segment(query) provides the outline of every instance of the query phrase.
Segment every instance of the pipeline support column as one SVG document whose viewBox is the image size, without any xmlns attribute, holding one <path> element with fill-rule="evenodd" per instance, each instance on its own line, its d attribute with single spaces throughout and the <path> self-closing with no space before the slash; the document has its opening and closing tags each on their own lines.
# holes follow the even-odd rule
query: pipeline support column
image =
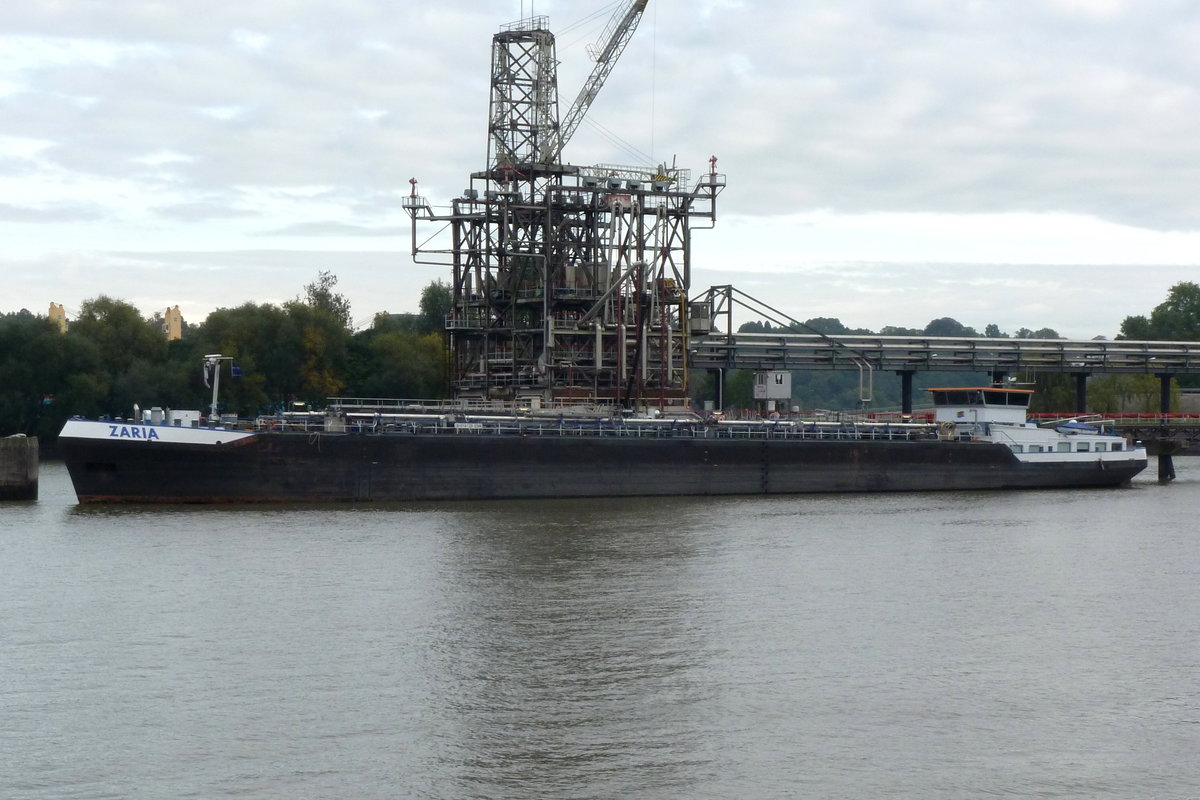
<svg viewBox="0 0 1200 800">
<path fill-rule="evenodd" d="M 1076 403 L 1075 412 L 1078 414 L 1087 414 L 1087 381 L 1089 377 L 1087 373 L 1075 373 L 1075 389 Z"/>
<path fill-rule="evenodd" d="M 1167 483 L 1175 479 L 1176 475 L 1173 465 L 1173 443 L 1169 438 L 1170 433 L 1166 426 L 1166 416 L 1170 413 L 1171 387 L 1172 376 L 1168 374 L 1157 374 L 1160 381 L 1160 413 L 1162 417 L 1162 424 L 1158 446 L 1158 479 L 1160 483 Z"/>
<path fill-rule="evenodd" d="M 913 371 L 902 371 L 898 373 L 902 380 L 901 392 L 902 410 L 902 417 L 906 419 L 911 418 L 913 409 Z"/>
</svg>

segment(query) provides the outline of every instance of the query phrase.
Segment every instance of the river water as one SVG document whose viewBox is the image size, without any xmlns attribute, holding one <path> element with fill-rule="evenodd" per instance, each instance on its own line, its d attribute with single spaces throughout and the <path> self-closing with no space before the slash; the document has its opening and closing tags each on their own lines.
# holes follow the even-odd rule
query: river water
<svg viewBox="0 0 1200 800">
<path fill-rule="evenodd" d="M 1152 465 L 1129 489 L 1079 491 L 461 503 L 349 507 L 78 507 L 61 464 L 43 464 L 39 502 L 0 505 L 0 796 L 13 798 L 958 798 L 994 795 L 1051 798 L 1186 798 L 1200 793 L 1200 460 L 1177 459 L 1178 481 L 1159 487 Z"/>
</svg>

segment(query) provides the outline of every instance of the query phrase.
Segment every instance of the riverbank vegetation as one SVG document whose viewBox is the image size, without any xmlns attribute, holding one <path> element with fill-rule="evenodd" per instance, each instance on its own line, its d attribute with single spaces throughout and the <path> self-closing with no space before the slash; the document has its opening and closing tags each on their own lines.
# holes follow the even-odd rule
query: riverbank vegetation
<svg viewBox="0 0 1200 800">
<path fill-rule="evenodd" d="M 184 326 L 182 339 L 167 341 L 161 314 L 148 318 L 128 302 L 104 296 L 85 301 L 64 331 L 47 317 L 24 311 L 0 316 L 0 435 L 22 433 L 53 439 L 69 416 L 130 416 L 135 403 L 165 407 L 207 409 L 212 394 L 204 385 L 201 363 L 205 353 L 231 355 L 242 376 L 232 379 L 226 366 L 220 389 L 222 409 L 242 416 L 308 406 L 322 407 L 327 397 L 343 395 L 397 398 L 436 398 L 444 396 L 447 362 L 441 331 L 450 296 L 449 285 L 434 281 L 423 290 L 418 314 L 377 313 L 367 329 L 351 331 L 349 302 L 335 290 L 337 277 L 323 271 L 301 296 L 279 305 L 249 302 L 235 308 L 219 308 L 198 324 Z"/>
<path fill-rule="evenodd" d="M 46 316 L 24 311 L 0 315 L 0 435 L 21 433 L 53 439 L 69 415 L 129 416 L 135 403 L 177 408 L 206 408 L 210 397 L 201 372 L 202 355 L 215 352 L 233 357 L 242 377 L 225 377 L 220 390 L 223 409 L 247 416 L 303 406 L 321 407 L 329 396 L 436 399 L 447 395 L 448 364 L 442 323 L 451 306 L 450 286 L 437 280 L 423 289 L 417 314 L 377 313 L 367 329 L 351 330 L 350 304 L 336 289 L 337 277 L 322 271 L 294 300 L 280 304 L 248 302 L 235 308 L 219 308 L 198 324 L 184 326 L 182 337 L 170 342 L 165 335 L 162 314 L 147 317 L 124 300 L 101 296 L 85 301 L 64 331 Z M 1117 338 L 1200 342 L 1200 285 L 1186 282 L 1174 285 L 1165 301 L 1147 315 L 1126 317 Z M 855 409 L 867 395 L 856 374 L 838 372 L 793 372 L 793 402 L 803 408 Z M 1094 377 L 1089 385 L 1090 405 L 1097 411 L 1154 410 L 1159 386 L 1154 376 L 1109 375 Z M 918 329 L 888 326 L 876 332 L 850 328 L 836 318 L 816 318 L 787 329 L 755 321 L 741 326 L 741 332 L 799 331 L 838 334 L 980 337 L 980 333 L 947 316 Z M 1074 384 L 1071 376 L 1032 375 L 1039 410 L 1066 410 L 1074 406 Z M 751 372 L 730 371 L 725 377 L 725 407 L 753 408 Z M 870 386 L 870 408 L 900 406 L 900 377 L 879 373 Z M 914 381 L 917 398 L 926 386 L 988 380 L 986 375 L 918 373 Z M 711 375 L 694 374 L 691 394 L 697 402 L 715 397 Z M 1060 338 L 1053 329 L 1021 329 L 1012 338 Z M 984 327 L 983 337 L 1009 338 L 995 323 Z M 1181 378 L 1181 386 L 1200 386 L 1199 376 Z"/>
</svg>

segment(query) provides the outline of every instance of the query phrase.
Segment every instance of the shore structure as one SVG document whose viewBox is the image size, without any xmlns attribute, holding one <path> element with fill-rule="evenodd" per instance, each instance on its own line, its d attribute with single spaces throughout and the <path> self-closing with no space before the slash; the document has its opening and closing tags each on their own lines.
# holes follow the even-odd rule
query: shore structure
<svg viewBox="0 0 1200 800">
<path fill-rule="evenodd" d="M 36 500 L 38 495 L 39 463 L 38 438 L 20 435 L 0 438 L 0 500 Z"/>
<path fill-rule="evenodd" d="M 449 268 L 454 306 L 446 321 L 451 367 L 450 388 L 457 399 L 510 401 L 517 406 L 572 404 L 614 404 L 633 409 L 680 407 L 686 403 L 690 379 L 687 353 L 690 337 L 710 332 L 711 307 L 690 301 L 692 233 L 716 224 L 716 199 L 726 184 L 714 156 L 700 179 L 673 163 L 575 165 L 564 161 L 564 149 L 632 36 L 648 0 L 622 2 L 593 50 L 597 63 L 573 104 L 559 116 L 556 43 L 545 16 L 526 18 L 502 27 L 492 40 L 487 152 L 484 168 L 471 174 L 468 188 L 451 200 L 449 212 L 438 211 L 418 193 L 416 178 L 403 204 L 411 217 L 413 260 Z M 447 249 L 426 234 L 446 227 L 451 230 Z"/>
</svg>

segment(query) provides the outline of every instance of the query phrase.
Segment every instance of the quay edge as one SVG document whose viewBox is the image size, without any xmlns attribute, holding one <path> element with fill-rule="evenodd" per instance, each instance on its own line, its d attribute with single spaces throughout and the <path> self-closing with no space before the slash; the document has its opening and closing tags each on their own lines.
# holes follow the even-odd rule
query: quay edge
<svg viewBox="0 0 1200 800">
<path fill-rule="evenodd" d="M 38 438 L 17 435 L 0 438 L 0 501 L 25 500 L 36 500 L 38 496 L 39 461 Z"/>
</svg>

